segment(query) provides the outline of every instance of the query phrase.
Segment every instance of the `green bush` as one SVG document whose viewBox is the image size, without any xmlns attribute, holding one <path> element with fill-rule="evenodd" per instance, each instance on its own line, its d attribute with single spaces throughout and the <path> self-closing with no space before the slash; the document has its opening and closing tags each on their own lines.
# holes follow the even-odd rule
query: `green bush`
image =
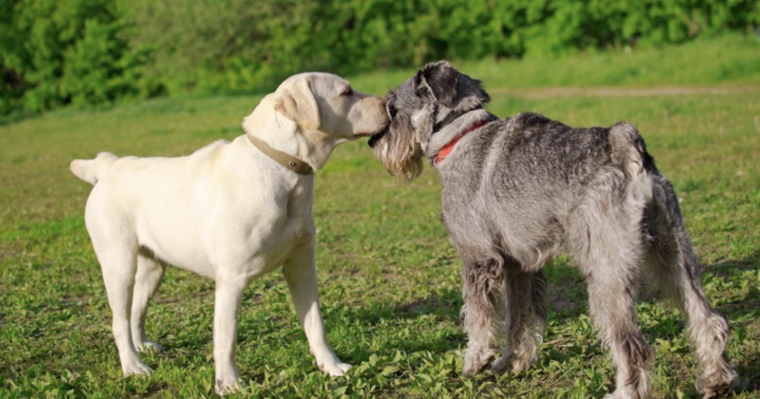
<svg viewBox="0 0 760 399">
<path fill-rule="evenodd" d="M 122 97 L 149 96 L 161 90 L 158 84 L 142 79 L 143 66 L 150 53 L 144 48 L 140 51 L 127 46 L 126 39 L 119 35 L 126 30 L 123 22 L 102 23 L 95 19 L 85 21 L 82 38 L 64 52 L 63 74 L 60 80 L 61 92 L 65 99 L 70 99 L 74 105 L 83 105 L 108 103 Z"/>
<path fill-rule="evenodd" d="M 0 55 L 4 60 L 6 68 L 23 77 L 26 87 L 23 97 L 23 106 L 32 111 L 39 111 L 70 103 L 81 104 L 95 104 L 108 102 L 142 91 L 153 95 L 157 90 L 144 90 L 138 71 L 142 63 L 139 52 L 135 52 L 128 42 L 126 35 L 130 30 L 130 26 L 122 17 L 123 13 L 113 1 L 103 0 L 0 0 L 4 15 L 0 23 Z"/>
<path fill-rule="evenodd" d="M 171 94 L 191 90 L 202 93 L 235 90 L 246 90 L 272 84 L 283 75 L 293 73 L 311 65 L 311 48 L 315 42 L 312 32 L 314 21 L 310 18 L 316 5 L 312 2 L 300 0 L 259 0 L 254 3 L 244 0 L 177 1 L 173 0 L 134 0 L 130 4 L 126 17 L 138 27 L 131 37 L 131 45 L 150 47 L 156 60 L 149 65 L 147 73 L 164 83 Z"/>
<path fill-rule="evenodd" d="M 151 96 L 161 93 L 210 92 L 269 89 L 285 76 L 304 70 L 326 70 L 345 75 L 369 69 L 408 67 L 443 58 L 466 60 L 487 58 L 544 57 L 633 46 L 648 47 L 689 41 L 701 36 L 713 36 L 728 31 L 745 32 L 760 23 L 760 2 L 751 0 L 282 0 L 47 0 L 0 0 L 0 114 L 23 107 L 33 112 L 71 103 L 78 105 L 108 103 L 122 98 Z"/>
<path fill-rule="evenodd" d="M 5 65 L 3 60 L 0 56 L 0 115 L 6 115 L 19 110 L 22 108 L 21 99 L 24 92 L 24 85 L 23 78 L 16 72 Z"/>
</svg>

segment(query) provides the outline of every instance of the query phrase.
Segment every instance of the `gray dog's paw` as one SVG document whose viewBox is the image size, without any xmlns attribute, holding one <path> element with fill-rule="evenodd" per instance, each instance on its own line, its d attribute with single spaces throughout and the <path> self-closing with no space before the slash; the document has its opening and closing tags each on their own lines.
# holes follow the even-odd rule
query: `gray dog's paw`
<svg viewBox="0 0 760 399">
<path fill-rule="evenodd" d="M 494 355 L 492 351 L 483 349 L 478 347 L 470 347 L 465 351 L 464 360 L 464 366 L 462 372 L 463 376 L 468 377 L 472 377 L 479 373 L 487 366 Z"/>
</svg>

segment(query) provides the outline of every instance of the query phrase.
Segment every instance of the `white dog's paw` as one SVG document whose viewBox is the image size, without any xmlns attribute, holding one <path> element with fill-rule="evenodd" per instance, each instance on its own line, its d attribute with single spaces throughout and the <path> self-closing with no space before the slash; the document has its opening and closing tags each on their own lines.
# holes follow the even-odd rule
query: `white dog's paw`
<svg viewBox="0 0 760 399">
<path fill-rule="evenodd" d="M 122 368 L 124 377 L 132 375 L 144 375 L 148 376 L 152 375 L 153 370 L 142 362 L 139 358 L 136 358 L 131 361 L 126 362 L 122 362 Z"/>
<path fill-rule="evenodd" d="M 227 394 L 232 394 L 236 393 L 241 389 L 245 387 L 245 385 L 242 380 L 236 377 L 230 378 L 216 379 L 215 391 L 218 395 L 223 396 Z"/>
<path fill-rule="evenodd" d="M 345 375 L 352 366 L 350 364 L 342 363 L 336 358 L 334 361 L 322 363 L 318 363 L 319 369 L 333 377 L 337 377 Z"/>
<path fill-rule="evenodd" d="M 147 352 L 154 352 L 159 353 L 163 351 L 163 350 L 162 346 L 154 342 L 150 341 L 146 341 L 141 344 L 136 344 L 135 346 L 138 352 L 142 353 Z"/>
</svg>

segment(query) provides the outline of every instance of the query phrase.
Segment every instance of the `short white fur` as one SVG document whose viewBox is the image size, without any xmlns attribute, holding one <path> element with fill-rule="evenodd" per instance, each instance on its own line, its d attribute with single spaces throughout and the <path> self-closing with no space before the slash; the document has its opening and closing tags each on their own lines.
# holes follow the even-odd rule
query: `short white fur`
<svg viewBox="0 0 760 399">
<path fill-rule="evenodd" d="M 312 214 L 314 175 L 297 175 L 264 155 L 243 135 L 230 142 L 217 141 L 187 156 L 172 158 L 119 157 L 103 152 L 95 160 L 74 160 L 69 168 L 79 178 L 95 185 L 87 201 L 85 220 L 101 268 L 113 317 L 113 331 L 124 375 L 150 374 L 152 370 L 139 359 L 138 352 L 150 348 L 161 350 L 159 345 L 147 339 L 144 328 L 148 302 L 160 285 L 168 263 L 216 280 L 213 329 L 216 393 L 223 394 L 237 391 L 241 384 L 235 359 L 237 320 L 243 292 L 252 280 L 281 266 L 290 290 L 295 308 L 319 368 L 333 376 L 341 376 L 351 368 L 337 358 L 327 341 L 319 306 L 315 260 L 315 226 Z M 272 94 L 266 96 L 242 124 L 246 133 L 267 142 L 271 147 L 297 157 L 320 170 L 337 144 L 382 131 L 388 123 L 383 99 L 351 91 L 348 82 L 335 75 L 320 73 L 304 73 L 289 78 Z"/>
</svg>

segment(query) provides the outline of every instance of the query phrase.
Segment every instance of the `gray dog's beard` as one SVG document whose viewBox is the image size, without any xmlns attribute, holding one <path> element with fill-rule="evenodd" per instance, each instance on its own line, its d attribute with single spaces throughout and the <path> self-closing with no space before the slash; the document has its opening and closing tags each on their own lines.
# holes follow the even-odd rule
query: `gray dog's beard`
<svg viewBox="0 0 760 399">
<path fill-rule="evenodd" d="M 370 137 L 368 141 L 368 144 L 370 148 L 374 148 L 379 140 L 380 140 L 385 136 L 387 135 L 389 131 L 389 127 L 385 127 L 387 128 L 378 133 L 371 136 Z"/>
</svg>

